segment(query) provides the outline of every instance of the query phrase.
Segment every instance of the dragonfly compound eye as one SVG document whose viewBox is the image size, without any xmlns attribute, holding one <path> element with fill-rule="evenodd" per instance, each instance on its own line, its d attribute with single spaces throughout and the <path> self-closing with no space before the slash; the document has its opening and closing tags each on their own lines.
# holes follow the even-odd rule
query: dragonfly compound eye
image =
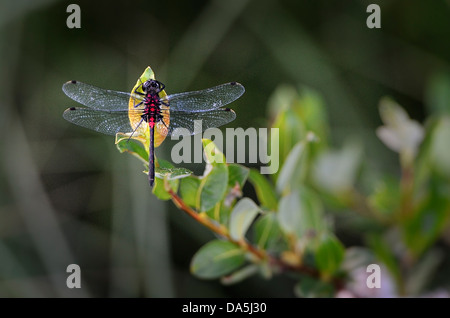
<svg viewBox="0 0 450 318">
<path fill-rule="evenodd" d="M 142 89 L 145 91 L 147 91 L 150 86 L 150 82 L 148 81 L 144 82 L 142 85 Z"/>
</svg>

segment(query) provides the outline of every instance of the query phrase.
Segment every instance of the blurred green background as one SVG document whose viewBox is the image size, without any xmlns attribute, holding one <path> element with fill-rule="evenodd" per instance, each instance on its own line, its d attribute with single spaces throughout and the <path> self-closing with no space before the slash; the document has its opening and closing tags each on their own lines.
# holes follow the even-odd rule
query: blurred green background
<svg viewBox="0 0 450 318">
<path fill-rule="evenodd" d="M 114 137 L 101 135 L 66 122 L 61 115 L 66 108 L 77 105 L 60 90 L 64 82 L 74 79 L 100 87 L 129 92 L 145 67 L 151 66 L 169 94 L 206 88 L 230 81 L 238 81 L 246 87 L 246 94 L 230 106 L 237 112 L 237 119 L 226 127 L 267 127 L 270 121 L 266 108 L 269 98 L 279 84 L 306 85 L 321 93 L 326 104 L 333 142 L 338 147 L 347 136 L 357 136 L 363 142 L 367 163 L 373 170 L 399 175 L 398 157 L 377 139 L 374 129 L 381 125 L 377 107 L 380 97 L 390 95 L 405 108 L 413 119 L 423 121 L 427 115 L 427 85 L 436 74 L 450 71 L 450 1 L 399 0 L 395 1 L 218 0 L 206 1 L 78 1 L 81 11 L 81 29 L 69 29 L 66 25 L 68 1 L 7 1 L 0 2 L 0 126 L 2 130 L 0 165 L 0 297 L 111 297 L 216 297 L 231 296 L 292 297 L 293 282 L 287 277 L 276 277 L 269 282 L 256 277 L 234 286 L 222 286 L 218 281 L 202 281 L 189 274 L 189 263 L 196 250 L 214 236 L 208 230 L 199 226 L 168 202 L 159 201 L 152 195 L 141 163 L 131 156 L 119 154 L 114 144 Z M 82 272 L 82 288 L 71 290 L 66 287 L 66 266 L 73 263 L 80 265 Z M 370 29 L 366 27 L 367 7 L 371 2 L 381 6 L 382 29 Z M 362 244 L 357 229 L 352 233 L 337 233 L 346 246 Z M 171 141 L 156 151 L 159 156 L 169 159 Z M 449 284 L 450 275 L 440 276 L 441 284 Z M 244 195 L 254 197 L 253 188 L 247 187 Z M 189 167 L 201 174 L 203 166 Z M 449 239 L 440 243 L 448 251 Z"/>
</svg>

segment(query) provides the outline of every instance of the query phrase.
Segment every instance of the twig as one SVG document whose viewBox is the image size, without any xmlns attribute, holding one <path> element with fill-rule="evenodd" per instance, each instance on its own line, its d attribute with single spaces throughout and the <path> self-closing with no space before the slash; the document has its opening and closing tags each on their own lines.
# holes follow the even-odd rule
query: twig
<svg viewBox="0 0 450 318">
<path fill-rule="evenodd" d="M 172 200 L 176 206 L 185 212 L 196 221 L 205 226 L 217 234 L 224 237 L 229 241 L 237 245 L 243 249 L 254 255 L 257 259 L 261 260 L 265 260 L 268 256 L 266 252 L 253 246 L 244 239 L 240 240 L 236 240 L 231 237 L 226 228 L 214 223 L 208 218 L 202 217 L 194 210 L 187 205 L 173 190 L 169 188 L 168 192 L 171 196 Z"/>
<path fill-rule="evenodd" d="M 284 271 L 289 270 L 289 271 L 298 272 L 319 279 L 320 275 L 319 271 L 313 268 L 302 265 L 295 265 L 289 264 L 280 259 L 268 254 L 266 251 L 254 246 L 244 239 L 236 240 L 231 237 L 226 228 L 213 222 L 208 218 L 203 217 L 193 209 L 186 204 L 181 197 L 179 197 L 169 186 L 167 190 L 170 195 L 175 205 L 186 213 L 196 221 L 205 226 L 217 234 L 223 237 L 251 254 L 261 261 L 265 260 L 269 263 L 275 265 L 280 269 Z M 344 283 L 342 279 L 338 278 L 334 278 L 331 282 L 337 291 L 343 288 Z"/>
<path fill-rule="evenodd" d="M 413 208 L 413 196 L 414 178 L 414 174 L 413 167 L 410 165 L 402 167 L 402 172 L 400 184 L 401 188 L 401 208 L 399 217 L 402 219 L 405 219 L 409 217 Z"/>
</svg>

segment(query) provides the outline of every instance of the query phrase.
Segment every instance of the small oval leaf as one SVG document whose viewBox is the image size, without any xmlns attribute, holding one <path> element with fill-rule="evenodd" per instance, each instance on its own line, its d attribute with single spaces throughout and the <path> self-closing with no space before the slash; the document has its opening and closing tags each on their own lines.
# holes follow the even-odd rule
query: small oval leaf
<svg viewBox="0 0 450 318">
<path fill-rule="evenodd" d="M 392 150 L 401 154 L 403 158 L 404 163 L 410 163 L 415 157 L 422 141 L 424 137 L 424 128 L 416 121 L 411 119 L 403 108 L 390 98 L 385 97 L 381 99 L 379 109 L 381 118 L 385 125 L 378 128 L 376 131 L 378 138 L 388 147 Z"/>
<path fill-rule="evenodd" d="M 245 260 L 245 252 L 233 243 L 227 241 L 213 240 L 202 247 L 197 252 L 192 259 L 190 268 L 192 273 L 199 278 L 208 279 L 215 279 L 230 273 L 244 264 Z"/>
<path fill-rule="evenodd" d="M 319 238 L 315 253 L 315 257 L 317 266 L 321 273 L 329 277 L 335 273 L 339 269 L 342 262 L 344 258 L 345 249 L 341 242 L 332 234 L 324 234 Z"/>
<path fill-rule="evenodd" d="M 309 149 L 308 145 L 312 142 L 317 142 L 317 136 L 312 132 L 308 132 L 305 138 L 297 143 L 292 149 L 286 159 L 282 167 L 277 179 L 276 188 L 279 193 L 285 193 L 299 185 L 304 178 L 306 174 L 307 168 L 307 160 L 304 159 L 308 156 Z"/>
<path fill-rule="evenodd" d="M 182 198 L 186 204 L 192 207 L 196 207 L 196 200 L 198 191 L 201 181 L 198 177 L 193 176 L 189 176 L 189 177 L 184 178 L 181 180 L 180 187 L 180 194 Z"/>
<path fill-rule="evenodd" d="M 323 223 L 323 208 L 319 199 L 315 193 L 305 187 L 301 187 L 281 199 L 279 207 L 278 218 L 280 225 L 285 232 L 296 235 L 298 237 L 302 237 L 306 235 L 317 234 L 325 227 Z"/>
<path fill-rule="evenodd" d="M 341 150 L 336 151 L 330 150 L 323 151 L 319 156 L 314 167 L 313 176 L 315 183 L 322 189 L 335 194 L 341 194 L 349 190 L 353 187 L 361 161 L 362 153 L 362 149 L 359 143 L 348 141 Z"/>
<path fill-rule="evenodd" d="M 130 139 L 130 137 L 119 132 L 116 136 L 116 146 L 121 153 L 127 152 L 135 156 L 139 159 L 145 164 L 148 164 L 148 153 L 143 143 L 145 143 L 145 139 L 141 139 L 139 143 L 136 139 Z"/>
<path fill-rule="evenodd" d="M 250 169 L 249 180 L 252 184 L 255 189 L 258 199 L 261 205 L 266 207 L 274 211 L 277 210 L 278 203 L 278 199 L 274 188 L 272 184 L 262 175 L 255 169 Z"/>
<path fill-rule="evenodd" d="M 221 282 L 222 284 L 226 285 L 230 285 L 238 283 L 251 276 L 257 273 L 260 269 L 258 265 L 254 264 L 250 264 L 234 272 L 230 275 L 222 277 Z"/>
<path fill-rule="evenodd" d="M 165 187 L 164 180 L 165 179 L 155 178 L 155 183 L 153 188 L 152 191 L 155 196 L 161 200 L 167 200 L 171 199 L 171 196 L 169 192 L 168 193 Z M 177 192 L 178 187 L 179 183 L 179 180 L 169 180 L 168 183 L 171 189 L 175 192 Z"/>
<path fill-rule="evenodd" d="M 218 164 L 213 166 L 207 176 L 202 179 L 200 184 L 199 191 L 197 195 L 197 203 L 196 205 L 200 212 L 207 211 L 211 209 L 220 201 L 224 198 L 226 192 L 228 181 L 228 170 L 226 164 Z"/>
<path fill-rule="evenodd" d="M 210 210 L 219 202 L 223 199 L 226 193 L 228 182 L 228 167 L 224 156 L 214 143 L 210 140 L 206 139 L 202 139 L 204 149 L 204 153 L 207 160 L 204 175 L 201 181 L 196 200 L 196 207 L 200 212 L 204 212 Z"/>
<path fill-rule="evenodd" d="M 208 163 L 213 165 L 220 164 L 225 164 L 226 162 L 225 156 L 223 154 L 219 149 L 214 143 L 214 142 L 208 139 L 202 139 L 203 146 L 204 148 L 204 152 L 207 162 Z"/>
<path fill-rule="evenodd" d="M 242 189 L 249 175 L 250 171 L 250 169 L 239 164 L 233 164 L 233 163 L 228 165 L 228 169 L 229 177 L 228 186 L 233 187 L 238 183 L 241 189 Z"/>
<path fill-rule="evenodd" d="M 278 193 L 282 193 L 289 185 L 291 185 L 295 178 L 299 174 L 300 166 L 300 161 L 305 148 L 305 144 L 302 140 L 294 146 L 287 157 L 285 162 L 282 167 L 282 168 L 278 177 L 276 186 Z"/>
<path fill-rule="evenodd" d="M 260 210 L 260 209 L 251 199 L 247 198 L 243 198 L 236 204 L 231 214 L 229 228 L 229 232 L 231 237 L 235 240 L 239 240 L 243 238 L 248 229 Z"/>
<path fill-rule="evenodd" d="M 280 201 L 279 206 L 279 211 L 277 215 L 280 225 L 285 232 L 292 234 L 299 232 L 302 227 L 301 220 L 301 204 L 299 196 L 296 192 L 293 192 L 288 195 L 283 197 Z"/>
<path fill-rule="evenodd" d="M 277 214 L 273 212 L 269 212 L 257 220 L 254 225 L 255 241 L 258 247 L 265 250 L 276 250 L 282 247 L 282 233 L 277 218 Z"/>
<path fill-rule="evenodd" d="M 155 170 L 155 176 L 162 179 L 164 178 L 168 180 L 173 180 L 182 178 L 186 178 L 192 174 L 192 171 L 188 169 L 184 168 L 178 168 L 174 167 L 172 168 L 156 167 Z"/>
</svg>

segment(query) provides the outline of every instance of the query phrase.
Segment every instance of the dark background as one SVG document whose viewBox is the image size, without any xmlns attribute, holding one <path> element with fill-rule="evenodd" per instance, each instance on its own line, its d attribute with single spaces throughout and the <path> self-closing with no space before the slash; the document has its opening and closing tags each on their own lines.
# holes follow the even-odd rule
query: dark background
<svg viewBox="0 0 450 318">
<path fill-rule="evenodd" d="M 334 146 L 339 147 L 347 136 L 357 136 L 363 141 L 367 163 L 377 170 L 398 174 L 398 157 L 381 144 L 373 132 L 381 124 L 377 107 L 380 97 L 390 95 L 402 105 L 415 120 L 423 121 L 426 115 L 427 84 L 437 71 L 449 71 L 450 51 L 450 1 L 439 0 L 433 1 L 299 1 L 245 0 L 211 1 L 78 1 L 81 11 L 81 29 L 69 29 L 66 25 L 68 1 L 2 1 L 0 5 L 0 125 L 2 131 L 0 173 L 0 297 L 90 296 L 159 297 L 211 297 L 236 296 L 292 297 L 293 279 L 279 276 L 268 282 L 256 277 L 235 286 L 222 286 L 219 282 L 198 280 L 189 273 L 190 258 L 213 235 L 173 207 L 172 203 L 159 201 L 151 194 L 141 163 L 131 156 L 118 153 L 112 136 L 104 136 L 68 123 L 60 116 L 65 108 L 77 105 L 63 94 L 61 87 L 64 82 L 75 79 L 108 89 L 130 91 L 146 66 L 151 66 L 169 93 L 200 89 L 231 81 L 238 81 L 246 87 L 246 94 L 232 105 L 238 118 L 226 127 L 267 127 L 269 119 L 266 110 L 268 99 L 279 84 L 304 85 L 312 88 L 322 95 L 326 104 Z M 66 266 L 72 263 L 80 265 L 82 270 L 82 289 L 69 291 L 66 286 Z M 368 29 L 366 8 L 372 2 L 381 6 L 382 29 Z M 169 160 L 171 142 L 166 142 L 156 153 Z M 360 243 L 357 238 L 342 236 L 346 246 Z M 246 195 L 253 197 L 252 188 L 246 188 Z M 203 172 L 200 166 L 194 168 L 197 174 Z"/>
</svg>

